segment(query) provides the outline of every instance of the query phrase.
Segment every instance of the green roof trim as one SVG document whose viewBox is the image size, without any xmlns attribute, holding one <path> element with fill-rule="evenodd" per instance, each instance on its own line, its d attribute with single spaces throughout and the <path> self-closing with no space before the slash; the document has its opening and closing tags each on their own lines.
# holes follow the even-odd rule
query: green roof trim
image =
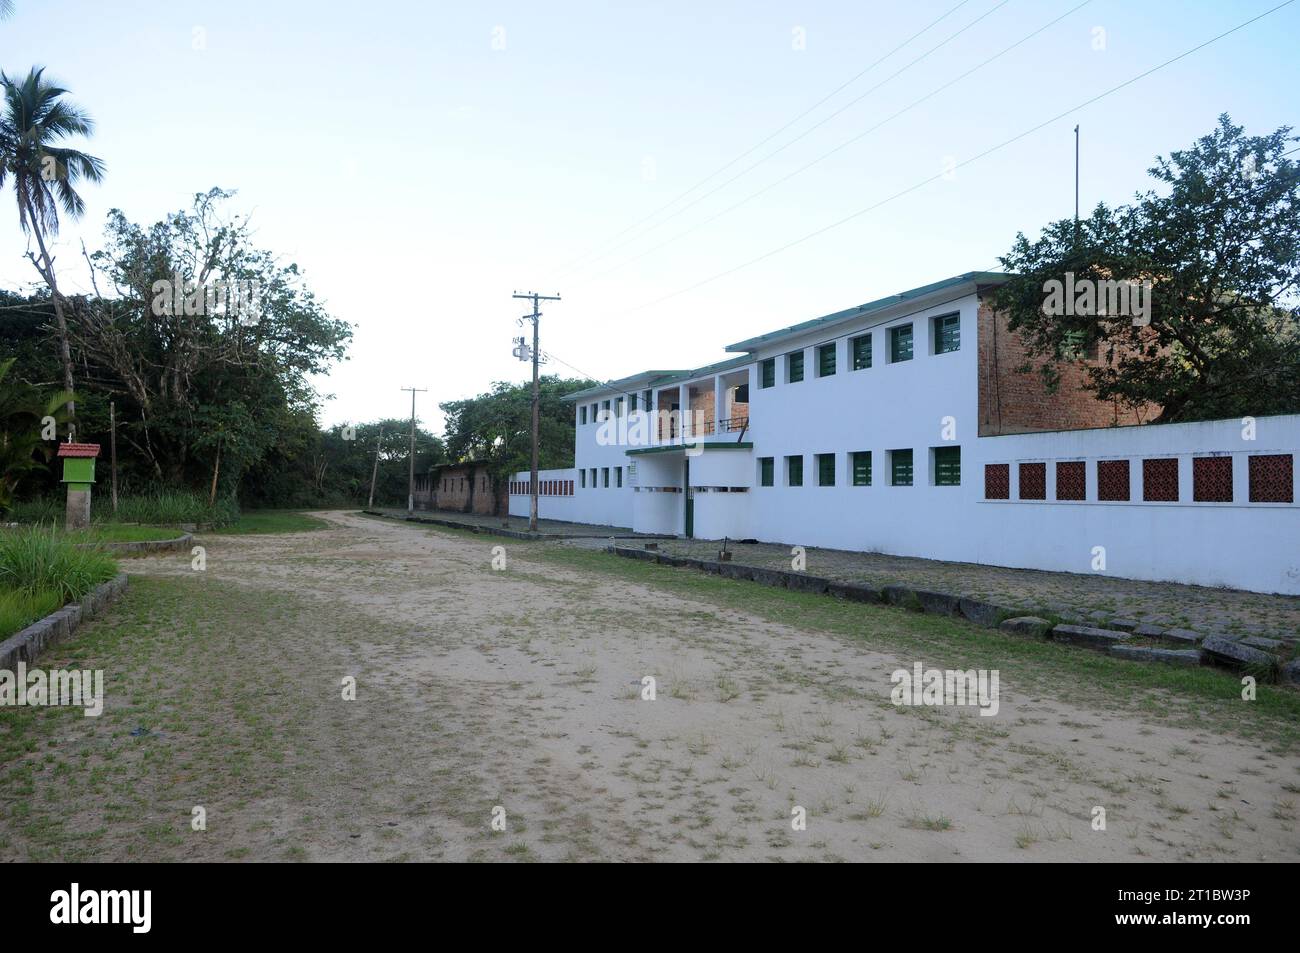
<svg viewBox="0 0 1300 953">
<path fill-rule="evenodd" d="M 703 450 L 752 450 L 754 444 L 750 441 L 742 442 L 713 442 L 682 444 L 674 444 L 634 449 L 626 451 L 626 455 L 638 455 L 673 452 L 682 452 L 688 448 L 698 446 Z"/>
<path fill-rule="evenodd" d="M 648 370 L 617 380 L 611 381 L 565 395 L 561 399 L 567 401 L 576 400 L 613 391 L 620 391 L 635 385 L 642 385 L 651 386 L 661 380 L 685 373 L 683 370 L 668 370 Z"/>
<path fill-rule="evenodd" d="M 755 337 L 728 346 L 724 349 L 731 352 L 742 351 L 751 352 L 764 345 L 826 326 L 871 314 L 904 302 L 920 298 L 951 288 L 967 284 L 984 285 L 1005 283 L 1012 276 L 999 272 L 969 272 L 891 296 Z"/>
</svg>

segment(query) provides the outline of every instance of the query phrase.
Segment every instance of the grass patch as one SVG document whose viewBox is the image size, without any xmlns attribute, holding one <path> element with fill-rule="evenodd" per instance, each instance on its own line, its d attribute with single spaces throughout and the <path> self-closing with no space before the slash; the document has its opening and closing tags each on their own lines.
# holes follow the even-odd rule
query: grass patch
<svg viewBox="0 0 1300 953">
<path fill-rule="evenodd" d="M 56 594 L 65 601 L 78 599 L 93 587 L 111 578 L 116 572 L 115 562 L 107 554 L 94 548 L 79 546 L 73 537 L 46 529 L 28 528 L 0 532 L 0 590 L 27 592 L 30 596 L 48 592 Z"/>
<path fill-rule="evenodd" d="M 173 490 L 153 493 L 119 496 L 117 510 L 113 510 L 108 494 L 101 489 L 97 494 L 92 510 L 92 520 L 96 524 L 132 523 L 159 526 L 173 526 L 190 523 L 220 526 L 234 523 L 240 516 L 238 504 L 232 499 L 218 500 L 215 505 L 209 505 L 207 494 Z M 66 505 L 60 497 L 50 497 L 14 504 L 6 518 L 22 524 L 43 525 L 62 525 Z"/>
<path fill-rule="evenodd" d="M 243 512 L 235 523 L 214 530 L 217 534 L 228 535 L 242 535 L 288 533 L 315 531 L 327 528 L 328 522 L 301 512 L 285 510 L 254 510 Z"/>
<path fill-rule="evenodd" d="M 0 591 L 0 639 L 4 639 L 63 606 L 64 601 L 57 592 L 46 591 L 33 594 L 18 590 Z"/>
<path fill-rule="evenodd" d="M 820 631 L 867 643 L 875 650 L 890 651 L 953 668 L 999 669 L 1003 686 L 1015 684 L 1023 691 L 1053 690 L 1103 706 L 1140 711 L 1147 717 L 1234 732 L 1246 737 L 1264 735 L 1286 752 L 1300 744 L 1300 693 L 1279 686 L 1259 684 L 1255 702 L 1242 702 L 1240 677 L 1222 670 L 1136 663 L 1077 648 L 1018 637 L 947 617 L 903 611 L 896 607 L 845 602 L 825 596 L 763 586 L 709 574 L 612 556 L 602 551 L 552 545 L 529 548 L 525 557 L 587 574 L 595 573 L 752 614 L 805 631 Z"/>
</svg>

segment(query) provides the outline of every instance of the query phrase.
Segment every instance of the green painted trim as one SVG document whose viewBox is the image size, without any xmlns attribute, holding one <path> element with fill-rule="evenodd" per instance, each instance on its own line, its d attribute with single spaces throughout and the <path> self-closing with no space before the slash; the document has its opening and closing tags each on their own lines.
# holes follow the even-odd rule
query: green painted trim
<svg viewBox="0 0 1300 953">
<path fill-rule="evenodd" d="M 753 443 L 749 441 L 743 442 L 716 442 L 697 444 L 677 444 L 635 449 L 626 451 L 626 455 L 638 455 L 675 452 L 684 452 L 687 447 L 699 446 L 703 450 L 753 450 Z"/>
</svg>

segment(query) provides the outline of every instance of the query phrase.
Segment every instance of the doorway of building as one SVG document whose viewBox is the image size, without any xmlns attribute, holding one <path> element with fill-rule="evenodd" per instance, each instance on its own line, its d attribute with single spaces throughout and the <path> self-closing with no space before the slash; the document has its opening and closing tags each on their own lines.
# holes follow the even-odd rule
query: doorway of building
<svg viewBox="0 0 1300 953">
<path fill-rule="evenodd" d="M 683 492 L 685 501 L 684 508 L 684 534 L 686 538 L 693 538 L 694 508 L 693 492 L 690 482 L 690 457 L 684 457 L 684 464 L 683 468 L 684 478 Z"/>
</svg>

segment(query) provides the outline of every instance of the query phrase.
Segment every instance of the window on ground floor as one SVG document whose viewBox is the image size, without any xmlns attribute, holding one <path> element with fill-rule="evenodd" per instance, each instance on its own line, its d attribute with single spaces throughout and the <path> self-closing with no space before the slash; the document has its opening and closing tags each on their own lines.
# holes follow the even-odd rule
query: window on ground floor
<svg viewBox="0 0 1300 953">
<path fill-rule="evenodd" d="M 581 488 L 586 488 L 587 483 L 585 470 L 579 471 L 580 479 L 579 483 Z"/>
<path fill-rule="evenodd" d="M 934 474 L 934 485 L 939 486 L 959 486 L 961 482 L 961 446 L 943 446 L 934 448 L 933 452 Z"/>
<path fill-rule="evenodd" d="M 818 478 L 818 485 L 823 487 L 835 485 L 835 454 L 831 453 L 816 454 Z"/>
<path fill-rule="evenodd" d="M 615 468 L 616 488 L 621 488 L 623 484 L 623 469 L 621 466 Z"/>
<path fill-rule="evenodd" d="M 913 451 L 909 449 L 897 449 L 889 451 L 891 470 L 891 486 L 913 486 Z"/>
<path fill-rule="evenodd" d="M 871 486 L 872 468 L 871 451 L 866 451 L 852 452 L 852 478 L 854 486 Z"/>
<path fill-rule="evenodd" d="M 787 485 L 793 487 L 801 487 L 803 484 L 803 457 L 800 455 L 786 456 Z"/>
<path fill-rule="evenodd" d="M 763 457 L 759 459 L 759 466 L 760 486 L 767 487 L 774 486 L 774 457 Z"/>
<path fill-rule="evenodd" d="M 602 470 L 602 480 L 603 488 L 608 488 L 610 485 L 610 468 L 604 467 Z"/>
</svg>

